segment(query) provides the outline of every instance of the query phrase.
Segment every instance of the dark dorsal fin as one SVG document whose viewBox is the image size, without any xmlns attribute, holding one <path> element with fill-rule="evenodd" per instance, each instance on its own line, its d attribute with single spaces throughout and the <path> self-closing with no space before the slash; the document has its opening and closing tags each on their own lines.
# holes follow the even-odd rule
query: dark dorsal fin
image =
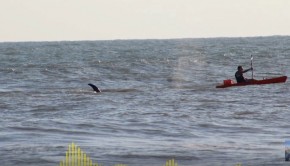
<svg viewBox="0 0 290 166">
<path fill-rule="evenodd" d="M 92 87 L 95 92 L 101 92 L 98 87 L 97 87 L 93 84 L 89 83 L 88 85 Z"/>
</svg>

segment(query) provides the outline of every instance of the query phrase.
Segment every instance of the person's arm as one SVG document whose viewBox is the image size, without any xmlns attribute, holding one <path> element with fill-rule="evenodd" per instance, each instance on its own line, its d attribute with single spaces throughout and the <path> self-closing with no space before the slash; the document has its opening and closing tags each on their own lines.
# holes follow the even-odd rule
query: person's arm
<svg viewBox="0 0 290 166">
<path fill-rule="evenodd" d="M 251 68 L 244 70 L 243 73 L 247 72 L 251 70 L 253 70 L 252 66 Z"/>
</svg>

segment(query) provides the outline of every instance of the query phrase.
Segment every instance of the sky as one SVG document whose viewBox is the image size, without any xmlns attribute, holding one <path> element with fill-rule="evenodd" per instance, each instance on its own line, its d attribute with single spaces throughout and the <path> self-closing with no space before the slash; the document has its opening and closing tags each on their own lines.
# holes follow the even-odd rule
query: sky
<svg viewBox="0 0 290 166">
<path fill-rule="evenodd" d="M 0 0 L 0 41 L 52 41 L 75 40 L 104 40 L 127 39 L 159 39 L 182 38 L 234 37 L 268 36 L 277 35 L 290 35 L 290 0 Z"/>
</svg>

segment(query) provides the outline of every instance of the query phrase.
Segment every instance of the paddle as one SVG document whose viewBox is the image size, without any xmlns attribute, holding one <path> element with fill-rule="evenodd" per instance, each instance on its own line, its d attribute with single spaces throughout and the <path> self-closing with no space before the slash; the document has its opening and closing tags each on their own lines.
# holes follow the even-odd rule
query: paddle
<svg viewBox="0 0 290 166">
<path fill-rule="evenodd" d="M 253 56 L 251 54 L 251 69 L 252 67 Z M 252 70 L 252 81 L 253 79 L 253 68 Z"/>
</svg>

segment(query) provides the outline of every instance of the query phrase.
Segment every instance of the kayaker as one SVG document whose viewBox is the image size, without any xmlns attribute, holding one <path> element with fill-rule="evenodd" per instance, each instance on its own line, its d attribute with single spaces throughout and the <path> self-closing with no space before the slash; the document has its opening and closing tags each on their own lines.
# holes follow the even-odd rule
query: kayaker
<svg viewBox="0 0 290 166">
<path fill-rule="evenodd" d="M 251 79 L 244 78 L 243 73 L 253 70 L 253 68 L 252 67 L 246 70 L 245 69 L 244 71 L 242 66 L 238 66 L 237 70 L 238 70 L 235 74 L 235 76 L 237 83 L 247 82 L 251 80 Z"/>
</svg>

